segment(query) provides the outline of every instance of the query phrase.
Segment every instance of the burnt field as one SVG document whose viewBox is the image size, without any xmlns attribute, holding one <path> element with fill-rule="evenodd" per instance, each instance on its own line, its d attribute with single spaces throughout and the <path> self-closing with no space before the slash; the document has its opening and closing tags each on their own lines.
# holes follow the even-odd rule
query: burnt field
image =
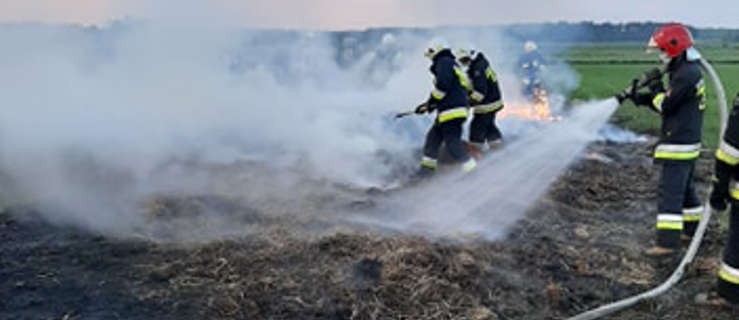
<svg viewBox="0 0 739 320">
<path fill-rule="evenodd" d="M 655 190 L 657 172 L 650 161 L 648 144 L 614 144 L 601 142 L 590 145 L 584 156 L 565 171 L 541 200 L 501 240 L 490 242 L 472 237 L 445 241 L 346 226 L 332 227 L 330 218 L 320 219 L 287 214 L 275 215 L 255 209 L 242 202 L 206 195 L 177 195 L 154 199 L 148 206 L 147 217 L 164 234 L 192 223 L 209 223 L 198 216 L 215 205 L 223 212 L 232 212 L 249 232 L 217 240 L 180 242 L 146 236 L 112 237 L 93 233 L 74 227 L 48 223 L 31 209 L 8 208 L 0 216 L 0 319 L 511 319 L 560 319 L 647 290 L 667 278 L 680 258 L 656 260 L 641 255 L 653 237 Z M 708 306 L 697 302 L 696 295 L 712 290 L 725 234 L 714 219 L 697 259 L 689 268 L 684 280 L 666 295 L 616 315 L 608 319 L 737 319 L 739 310 Z M 344 190 L 352 196 L 317 196 L 316 201 L 351 212 L 354 207 L 372 206 L 372 199 L 381 195 Z M 710 175 L 711 161 L 707 155 L 699 162 L 698 177 L 704 187 Z"/>
</svg>

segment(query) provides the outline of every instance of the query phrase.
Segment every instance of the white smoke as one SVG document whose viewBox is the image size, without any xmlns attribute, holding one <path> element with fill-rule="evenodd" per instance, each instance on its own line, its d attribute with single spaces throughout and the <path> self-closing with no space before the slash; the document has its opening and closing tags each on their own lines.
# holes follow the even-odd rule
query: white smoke
<svg viewBox="0 0 739 320">
<path fill-rule="evenodd" d="M 397 232 L 409 232 L 436 237 L 457 237 L 461 235 L 475 235 L 488 239 L 495 239 L 504 235 L 511 226 L 522 217 L 572 161 L 576 159 L 588 143 L 598 138 L 598 131 L 617 108 L 616 99 L 577 104 L 563 121 L 548 124 L 536 130 L 529 130 L 526 136 L 507 145 L 484 159 L 474 173 L 465 175 L 459 172 L 448 174 L 431 183 L 390 195 L 382 204 L 367 215 L 358 217 L 359 221 Z"/>
<path fill-rule="evenodd" d="M 19 27 L 0 29 L 4 58 L 0 63 L 0 102 L 1 170 L 17 182 L 16 188 L 29 199 L 59 210 L 69 211 L 96 224 L 118 225 L 131 215 L 118 212 L 117 207 L 145 193 L 157 192 L 156 186 L 166 182 L 150 180 L 161 164 L 180 158 L 223 164 L 255 158 L 281 168 L 301 166 L 306 174 L 354 184 L 378 184 L 388 173 L 388 167 L 376 162 L 376 152 L 409 153 L 413 145 L 384 128 L 382 114 L 398 109 L 414 97 L 422 96 L 427 84 L 420 81 L 404 83 L 403 87 L 381 93 L 365 91 L 357 75 L 340 71 L 334 62 L 328 36 L 324 34 L 299 34 L 254 46 L 238 47 L 239 42 L 251 43 L 255 35 L 190 28 L 145 26 L 103 30 L 56 27 Z M 239 73 L 229 68 L 235 55 L 252 56 L 256 64 Z M 184 185 L 178 189 L 190 189 L 198 186 Z M 418 78 L 423 78 L 424 70 L 418 69 Z"/>
<path fill-rule="evenodd" d="M 602 141 L 618 143 L 643 143 L 649 140 L 647 136 L 616 126 L 612 124 L 608 123 L 602 127 L 599 131 L 599 138 L 598 140 Z"/>
<path fill-rule="evenodd" d="M 0 45 L 5 57 L 0 62 L 0 168 L 2 188 L 0 197 L 33 204 L 54 220 L 70 222 L 101 230 L 123 233 L 142 223 L 141 203 L 154 195 L 177 193 L 223 193 L 271 203 L 269 207 L 298 208 L 308 193 L 295 187 L 300 179 L 311 179 L 352 186 L 376 186 L 403 179 L 396 168 L 413 166 L 431 117 L 392 120 L 394 112 L 407 110 L 427 97 L 431 84 L 427 61 L 421 54 L 429 38 L 444 37 L 455 47 L 470 44 L 485 52 L 503 79 L 513 79 L 508 65 L 520 52 L 520 40 L 507 39 L 498 32 L 455 29 L 422 33 L 404 32 L 397 34 L 398 59 L 379 85 L 367 81 L 366 73 L 371 64 L 371 55 L 360 55 L 351 67 L 339 66 L 333 34 L 308 32 L 239 31 L 221 26 L 204 28 L 185 24 L 148 23 L 115 24 L 104 29 L 55 26 L 7 26 L 0 28 Z M 249 178 L 226 182 L 183 164 L 194 164 L 196 168 L 253 164 L 283 174 L 268 181 Z M 504 85 L 504 96 L 515 95 L 519 88 Z M 373 45 L 364 45 L 357 50 L 373 50 Z"/>
</svg>

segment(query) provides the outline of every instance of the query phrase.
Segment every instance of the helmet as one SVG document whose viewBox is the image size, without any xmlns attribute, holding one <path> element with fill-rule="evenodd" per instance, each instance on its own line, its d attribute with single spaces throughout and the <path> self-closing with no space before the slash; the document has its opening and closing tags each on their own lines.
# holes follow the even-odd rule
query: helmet
<svg viewBox="0 0 739 320">
<path fill-rule="evenodd" d="M 427 57 L 428 58 L 433 59 L 437 54 L 448 47 L 445 41 L 441 39 L 433 39 L 427 46 L 427 48 L 423 55 Z"/>
<path fill-rule="evenodd" d="M 388 46 L 390 45 L 394 45 L 396 42 L 396 37 L 391 33 L 386 33 L 382 36 L 381 41 L 381 45 Z"/>
<path fill-rule="evenodd" d="M 471 60 L 475 58 L 477 54 L 477 51 L 473 49 L 467 50 L 469 49 L 460 48 L 454 51 L 454 53 L 458 61 L 463 64 L 468 64 Z"/>
<path fill-rule="evenodd" d="M 431 46 L 424 52 L 424 56 L 431 59 L 435 57 L 438 53 L 442 51 L 445 48 L 442 46 Z"/>
<path fill-rule="evenodd" d="M 537 44 L 533 41 L 529 41 L 531 40 L 524 42 L 524 51 L 528 53 L 538 50 L 538 48 Z"/>
<path fill-rule="evenodd" d="M 668 23 L 657 29 L 652 35 L 648 44 L 648 48 L 655 48 L 660 50 L 669 58 L 675 58 L 693 46 L 694 43 L 693 38 L 689 30 L 683 25 L 679 23 Z"/>
<path fill-rule="evenodd" d="M 466 50 L 468 49 L 460 48 L 459 48 L 454 51 L 454 55 L 459 59 L 468 58 L 470 58 L 470 51 Z"/>
</svg>

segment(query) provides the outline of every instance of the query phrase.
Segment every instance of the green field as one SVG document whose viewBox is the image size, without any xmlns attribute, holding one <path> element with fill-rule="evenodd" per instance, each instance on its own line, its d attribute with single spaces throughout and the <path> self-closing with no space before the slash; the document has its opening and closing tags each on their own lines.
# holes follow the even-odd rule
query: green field
<svg viewBox="0 0 739 320">
<path fill-rule="evenodd" d="M 579 46 L 571 49 L 562 55 L 581 76 L 580 87 L 572 94 L 571 98 L 584 100 L 608 97 L 626 87 L 634 77 L 638 76 L 650 68 L 658 66 L 655 56 L 644 53 L 643 48 L 635 44 L 617 44 L 613 45 L 599 45 Z M 739 88 L 739 44 L 715 44 L 707 46 L 701 50 L 712 63 L 722 80 L 725 88 L 728 100 L 732 100 Z M 625 103 L 617 112 L 613 118 L 613 122 L 638 132 L 658 134 L 659 126 L 659 115 L 645 108 L 639 108 L 630 103 Z M 716 98 L 711 81 L 707 77 L 708 91 L 708 108 L 705 115 L 704 126 L 704 143 L 706 147 L 712 148 L 717 145 L 719 126 Z"/>
<path fill-rule="evenodd" d="M 655 55 L 646 52 L 643 44 L 635 43 L 613 43 L 609 44 L 602 44 L 582 45 L 571 48 L 560 56 L 572 63 L 578 64 L 593 63 L 613 63 L 648 64 L 655 61 Z M 730 63 L 739 64 L 739 43 L 733 44 L 729 44 L 712 43 L 700 46 L 700 50 L 704 55 L 708 59 L 713 63 Z"/>
</svg>

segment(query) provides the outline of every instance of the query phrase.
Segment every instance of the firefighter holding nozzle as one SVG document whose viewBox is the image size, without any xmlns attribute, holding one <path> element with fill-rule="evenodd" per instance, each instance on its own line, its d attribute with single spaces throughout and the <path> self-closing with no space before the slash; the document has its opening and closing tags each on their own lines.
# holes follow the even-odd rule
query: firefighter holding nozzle
<svg viewBox="0 0 739 320">
<path fill-rule="evenodd" d="M 680 246 L 681 238 L 690 240 L 700 221 L 703 209 L 701 201 L 696 192 L 693 179 L 696 161 L 700 153 L 702 132 L 703 112 L 706 106 L 705 87 L 700 67 L 700 55 L 694 47 L 693 37 L 686 27 L 677 23 L 671 23 L 658 28 L 651 36 L 648 47 L 659 51 L 660 58 L 664 63 L 663 68 L 648 71 L 641 79 L 634 80 L 630 88 L 616 96 L 620 103 L 628 99 L 638 106 L 646 106 L 661 116 L 661 131 L 659 142 L 654 151 L 654 160 L 662 166 L 658 189 L 658 210 L 656 222 L 656 244 L 645 252 L 652 256 L 663 256 L 673 254 Z M 665 86 L 663 80 L 665 75 L 669 83 Z"/>
</svg>

